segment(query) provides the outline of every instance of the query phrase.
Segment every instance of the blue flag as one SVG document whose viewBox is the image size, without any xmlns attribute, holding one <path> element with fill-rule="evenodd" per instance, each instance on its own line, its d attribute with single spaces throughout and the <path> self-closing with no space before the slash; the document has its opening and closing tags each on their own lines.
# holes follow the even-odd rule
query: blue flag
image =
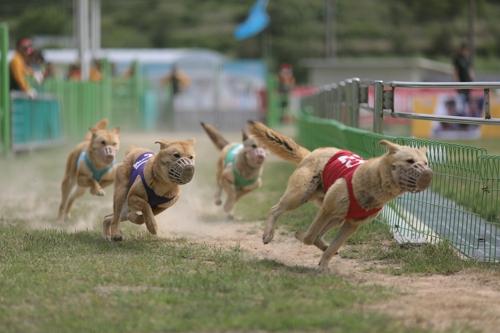
<svg viewBox="0 0 500 333">
<path fill-rule="evenodd" d="M 253 6 L 246 20 L 237 27 L 234 33 L 235 38 L 239 40 L 245 39 L 253 36 L 257 34 L 266 28 L 269 22 L 269 16 L 266 11 L 268 0 L 257 0 Z"/>
</svg>

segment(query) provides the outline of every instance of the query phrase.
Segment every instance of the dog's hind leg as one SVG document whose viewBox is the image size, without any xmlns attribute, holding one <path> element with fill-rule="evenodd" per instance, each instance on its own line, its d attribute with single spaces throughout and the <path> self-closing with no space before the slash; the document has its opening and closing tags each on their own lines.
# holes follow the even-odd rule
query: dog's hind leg
<svg viewBox="0 0 500 333">
<path fill-rule="evenodd" d="M 69 197 L 73 188 L 75 184 L 75 180 L 70 176 L 66 175 L 61 185 L 61 202 L 59 206 L 58 217 L 58 221 L 63 222 L 64 222 L 65 219 L 67 214 L 67 209 L 66 209 Z"/>
<path fill-rule="evenodd" d="M 77 198 L 82 196 L 85 192 L 86 188 L 82 187 L 77 187 L 75 191 L 71 193 L 68 200 L 67 205 L 64 211 L 64 216 L 66 217 L 68 214 L 74 202 Z"/>
<path fill-rule="evenodd" d="M 272 207 L 267 220 L 263 236 L 263 241 L 265 245 L 271 242 L 274 236 L 274 231 L 277 220 L 284 212 L 294 209 L 305 203 L 315 194 L 319 187 L 320 179 L 315 172 L 305 167 L 297 168 L 290 177 L 285 192 L 280 199 L 279 202 Z"/>
</svg>

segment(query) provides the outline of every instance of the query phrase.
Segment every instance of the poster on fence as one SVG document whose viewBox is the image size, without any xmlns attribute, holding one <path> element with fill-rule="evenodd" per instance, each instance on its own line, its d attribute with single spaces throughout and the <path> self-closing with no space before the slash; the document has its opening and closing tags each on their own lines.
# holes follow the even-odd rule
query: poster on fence
<svg viewBox="0 0 500 333">
<path fill-rule="evenodd" d="M 484 117 L 484 99 L 482 91 L 472 91 L 470 95 L 461 94 L 454 90 L 447 90 L 435 91 L 438 89 L 432 89 L 425 90 L 423 89 L 417 92 L 413 92 L 412 100 L 410 104 L 412 112 L 423 114 L 432 114 L 441 116 L 446 115 L 453 116 Z M 442 139 L 443 140 L 473 140 L 481 138 L 500 138 L 500 132 L 497 126 L 491 125 L 452 124 L 434 121 L 416 120 L 412 120 L 411 127 L 411 135 L 416 137 Z M 490 95 L 490 112 L 493 118 L 500 118 L 500 92 L 493 91 Z"/>
<path fill-rule="evenodd" d="M 483 117 L 484 96 L 474 96 L 464 93 L 460 93 L 458 94 L 441 94 L 438 96 L 434 114 L 437 116 L 474 117 Z M 433 138 L 451 140 L 468 140 L 479 139 L 481 136 L 481 130 L 479 125 L 441 122 L 433 122 L 431 136 Z"/>
</svg>

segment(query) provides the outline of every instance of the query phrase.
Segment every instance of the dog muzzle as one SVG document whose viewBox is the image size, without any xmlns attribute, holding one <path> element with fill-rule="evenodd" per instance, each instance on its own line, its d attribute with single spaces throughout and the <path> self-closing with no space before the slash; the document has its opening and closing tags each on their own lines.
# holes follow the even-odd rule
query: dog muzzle
<svg viewBox="0 0 500 333">
<path fill-rule="evenodd" d="M 186 157 L 182 157 L 177 159 L 169 169 L 168 173 L 169 179 L 173 182 L 181 185 L 186 184 L 191 181 L 194 175 L 194 171 L 195 169 L 194 165 L 194 161 Z"/>
<path fill-rule="evenodd" d="M 405 191 L 414 192 L 412 193 L 423 191 L 429 186 L 432 179 L 433 174 L 432 169 L 424 165 L 415 163 L 409 169 L 403 170 L 399 176 L 399 187 Z"/>
<path fill-rule="evenodd" d="M 103 158 L 109 161 L 109 160 L 113 161 L 116 155 L 116 148 L 113 147 L 108 145 L 102 148 L 101 149 L 100 153 Z"/>
</svg>

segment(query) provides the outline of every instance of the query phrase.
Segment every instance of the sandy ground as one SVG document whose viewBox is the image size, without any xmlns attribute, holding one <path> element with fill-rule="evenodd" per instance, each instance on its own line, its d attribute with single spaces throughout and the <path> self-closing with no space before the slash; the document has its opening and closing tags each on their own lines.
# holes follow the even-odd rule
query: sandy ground
<svg viewBox="0 0 500 333">
<path fill-rule="evenodd" d="M 396 297 L 370 306 L 370 310 L 379 311 L 399 319 L 410 325 L 416 325 L 428 329 L 444 330 L 456 327 L 468 327 L 485 332 L 500 332 L 500 282 L 498 274 L 469 271 L 447 276 L 441 275 L 419 276 L 397 276 L 380 273 L 372 268 L 380 268 L 384 263 L 347 259 L 336 257 L 330 262 L 330 273 L 345 277 L 354 284 L 369 285 L 380 285 L 394 289 Z M 185 238 L 193 242 L 209 244 L 226 248 L 238 246 L 252 257 L 274 260 L 290 266 L 301 266 L 315 268 L 319 261 L 320 253 L 318 249 L 300 244 L 291 234 L 280 230 L 271 244 L 263 245 L 261 239 L 262 221 L 240 223 L 225 221 L 221 210 L 212 203 L 213 189 L 202 184 L 210 183 L 211 172 L 214 168 L 216 150 L 204 137 L 197 134 L 197 175 L 192 183 L 185 186 L 180 200 L 175 206 L 159 216 L 160 238 Z M 5 169 L 13 168 L 11 173 L 18 176 L 1 179 L 3 190 L 0 194 L 0 209 L 10 215 L 9 222 L 17 218 L 30 221 L 28 226 L 35 228 L 53 228 L 74 231 L 99 228 L 96 222 L 98 209 L 78 217 L 78 211 L 72 223 L 66 226 L 56 225 L 54 219 L 59 198 L 57 181 L 47 184 L 40 170 L 40 163 L 50 163 L 41 158 L 35 158 L 29 163 L 20 165 L 2 163 Z M 131 143 L 154 148 L 153 140 L 170 135 L 152 134 L 148 135 L 129 135 L 122 148 Z M 75 205 L 99 205 L 101 210 L 111 208 L 111 186 L 103 199 L 86 196 Z M 178 138 L 188 138 L 194 135 L 185 133 Z M 64 161 L 57 161 L 58 168 L 62 170 Z M 240 135 L 233 134 L 228 137 L 234 140 Z M 216 222 L 207 222 L 206 215 L 211 216 L 210 220 Z"/>
</svg>

